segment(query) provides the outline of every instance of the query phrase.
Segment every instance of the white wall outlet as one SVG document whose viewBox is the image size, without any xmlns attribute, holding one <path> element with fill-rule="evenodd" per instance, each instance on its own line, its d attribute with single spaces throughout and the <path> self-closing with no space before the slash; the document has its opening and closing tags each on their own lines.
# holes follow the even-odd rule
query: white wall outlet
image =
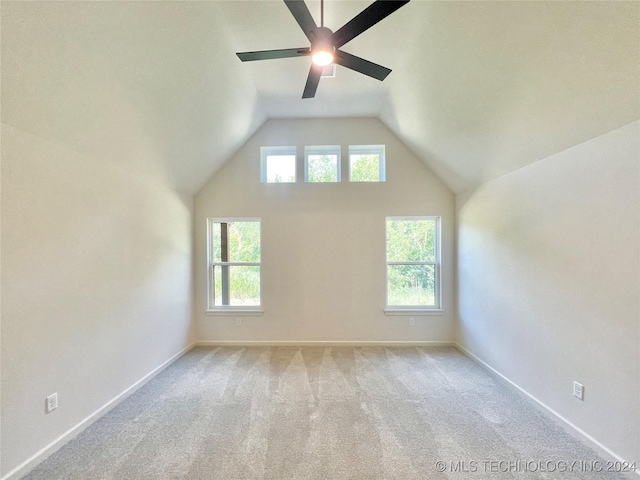
<svg viewBox="0 0 640 480">
<path fill-rule="evenodd" d="M 409 324 L 410 326 L 414 326 L 415 325 L 415 321 L 414 317 L 410 317 L 409 320 Z"/>
<path fill-rule="evenodd" d="M 236 325 L 239 326 L 242 324 L 242 319 L 240 318 L 236 318 L 235 321 L 236 321 Z"/>
<path fill-rule="evenodd" d="M 49 413 L 54 410 L 58 407 L 58 401 L 57 392 L 46 397 L 45 408 L 45 413 Z"/>
<path fill-rule="evenodd" d="M 573 395 L 577 398 L 581 400 L 584 400 L 584 386 L 578 382 L 574 381 L 573 386 Z"/>
</svg>

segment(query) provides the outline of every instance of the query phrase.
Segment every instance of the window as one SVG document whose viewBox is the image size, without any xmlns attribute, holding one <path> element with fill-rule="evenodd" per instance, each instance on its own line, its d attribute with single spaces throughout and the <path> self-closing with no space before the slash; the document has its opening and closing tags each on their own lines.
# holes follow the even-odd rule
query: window
<svg viewBox="0 0 640 480">
<path fill-rule="evenodd" d="M 340 182 L 340 146 L 307 146 L 305 149 L 305 181 L 310 183 L 333 182 Z"/>
<path fill-rule="evenodd" d="M 389 309 L 426 310 L 440 310 L 440 250 L 439 246 L 440 230 L 440 217 L 387 217 L 386 221 L 387 267 L 387 305 Z"/>
<path fill-rule="evenodd" d="M 296 182 L 296 147 L 261 147 L 261 182 L 272 183 L 292 183 Z"/>
<path fill-rule="evenodd" d="M 349 180 L 352 182 L 385 182 L 385 145 L 374 145 L 372 146 L 349 146 Z"/>
<path fill-rule="evenodd" d="M 249 310 L 258 311 L 261 304 L 261 225 L 259 219 L 210 219 L 208 221 L 208 311 Z"/>
</svg>

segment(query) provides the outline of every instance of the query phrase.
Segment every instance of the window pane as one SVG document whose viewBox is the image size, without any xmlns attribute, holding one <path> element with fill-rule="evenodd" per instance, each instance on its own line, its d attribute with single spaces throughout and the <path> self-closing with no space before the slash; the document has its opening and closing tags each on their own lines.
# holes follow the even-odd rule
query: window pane
<svg viewBox="0 0 640 480">
<path fill-rule="evenodd" d="M 350 154 L 350 181 L 355 182 L 380 182 L 380 159 L 378 154 L 365 155 L 361 154 Z"/>
<path fill-rule="evenodd" d="M 212 234 L 213 238 L 212 249 L 212 257 L 213 261 L 217 262 L 221 262 L 221 250 L 222 252 L 221 243 L 221 225 L 218 221 L 212 224 Z"/>
<path fill-rule="evenodd" d="M 260 222 L 233 222 L 228 224 L 228 251 L 229 255 L 228 262 L 260 262 Z"/>
<path fill-rule="evenodd" d="M 435 220 L 387 220 L 387 261 L 392 262 L 415 261 L 436 262 L 435 240 L 436 236 L 436 224 Z"/>
<path fill-rule="evenodd" d="M 214 266 L 214 306 L 260 306 L 260 267 L 256 266 Z"/>
<path fill-rule="evenodd" d="M 268 155 L 266 158 L 266 181 L 269 183 L 291 183 L 296 181 L 296 159 L 295 155 Z"/>
<path fill-rule="evenodd" d="M 388 306 L 435 306 L 435 265 L 388 265 L 387 279 L 388 285 Z"/>
<path fill-rule="evenodd" d="M 227 255 L 226 259 L 222 259 L 223 241 L 222 231 L 224 230 L 222 223 L 216 222 L 213 225 L 213 261 L 216 262 L 226 261 L 231 262 L 249 262 L 260 263 L 260 222 L 230 222 L 223 224 L 226 225 Z"/>
<path fill-rule="evenodd" d="M 338 182 L 338 159 L 337 155 L 308 155 L 307 158 L 308 182 Z"/>
</svg>

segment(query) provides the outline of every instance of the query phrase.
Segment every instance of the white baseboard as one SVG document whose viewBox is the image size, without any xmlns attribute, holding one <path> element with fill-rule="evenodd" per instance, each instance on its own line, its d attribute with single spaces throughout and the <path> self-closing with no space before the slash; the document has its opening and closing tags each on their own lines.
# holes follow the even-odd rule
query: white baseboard
<svg viewBox="0 0 640 480">
<path fill-rule="evenodd" d="M 54 453 L 80 433 L 119 404 L 122 401 L 132 394 L 159 373 L 194 347 L 197 344 L 194 342 L 183 349 L 171 357 L 104 405 L 44 447 L 22 463 L 10 471 L 4 476 L 0 480 L 16 480 L 20 477 L 25 475 L 40 463 Z"/>
<path fill-rule="evenodd" d="M 455 347 L 454 342 L 448 341 L 305 341 L 275 341 L 254 341 L 256 340 L 238 341 L 224 340 L 222 341 L 200 341 L 196 342 L 196 346 L 322 346 L 326 347 L 335 346 L 385 346 L 389 347 L 396 346 L 400 347 L 421 346 L 446 346 Z"/>
<path fill-rule="evenodd" d="M 499 377 L 540 407 L 550 413 L 563 424 L 571 430 L 576 436 L 592 446 L 605 456 L 608 456 L 612 460 L 620 462 L 628 462 L 583 430 L 564 417 L 530 393 L 524 389 L 474 354 L 457 343 L 453 342 L 453 346 L 466 356 L 483 367 Z M 640 477 L 640 468 L 635 473 Z"/>
</svg>

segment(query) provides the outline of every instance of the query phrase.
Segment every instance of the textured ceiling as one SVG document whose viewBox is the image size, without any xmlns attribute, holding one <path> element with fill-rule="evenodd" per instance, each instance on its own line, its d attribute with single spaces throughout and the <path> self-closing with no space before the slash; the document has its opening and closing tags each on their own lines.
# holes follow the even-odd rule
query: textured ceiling
<svg viewBox="0 0 640 480">
<path fill-rule="evenodd" d="M 431 2 L 415 0 L 349 43 L 342 49 L 394 69 L 382 83 L 338 66 L 336 79 L 322 79 L 315 99 L 300 100 L 309 65 L 307 57 L 241 64 L 235 51 L 300 47 L 309 45 L 283 2 L 267 0 L 253 2 L 240 0 L 225 2 L 2 2 L 2 121 L 24 130 L 60 142 L 100 160 L 105 160 L 163 179 L 182 191 L 193 193 L 269 117 L 378 117 L 455 191 L 461 191 L 640 118 L 640 2 Z M 366 7 L 369 2 L 326 0 L 324 24 L 335 30 Z M 319 0 L 307 2 L 314 17 L 319 18 Z"/>
</svg>

